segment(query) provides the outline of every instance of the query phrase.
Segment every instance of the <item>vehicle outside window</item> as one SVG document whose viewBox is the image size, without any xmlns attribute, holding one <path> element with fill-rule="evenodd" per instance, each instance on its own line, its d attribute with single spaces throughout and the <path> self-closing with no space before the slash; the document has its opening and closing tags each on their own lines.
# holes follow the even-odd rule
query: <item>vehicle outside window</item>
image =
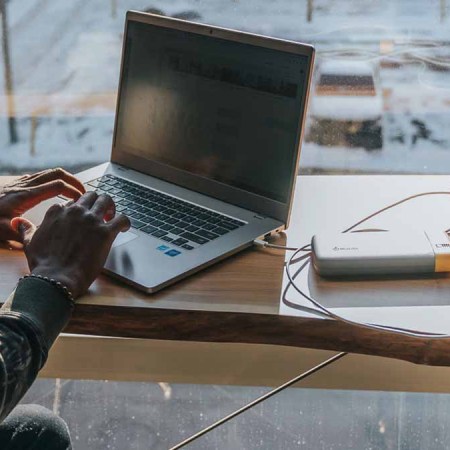
<svg viewBox="0 0 450 450">
<path fill-rule="evenodd" d="M 314 142 L 323 146 L 339 146 L 348 148 L 359 147 L 368 150 L 380 150 L 382 146 L 382 122 L 383 104 L 379 85 L 376 79 L 375 67 L 370 63 L 347 60 L 328 61 L 324 60 L 317 65 L 315 78 L 313 83 L 309 114 L 310 118 L 310 127 L 307 134 L 306 142 Z"/>
</svg>

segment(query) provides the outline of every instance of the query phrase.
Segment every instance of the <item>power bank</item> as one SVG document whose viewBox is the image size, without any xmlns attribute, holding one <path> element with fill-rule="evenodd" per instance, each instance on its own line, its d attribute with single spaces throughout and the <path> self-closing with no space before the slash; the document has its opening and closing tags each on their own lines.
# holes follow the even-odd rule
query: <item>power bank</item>
<svg viewBox="0 0 450 450">
<path fill-rule="evenodd" d="M 335 233 L 315 235 L 312 239 L 312 261 L 315 269 L 321 276 L 337 276 L 428 273 L 450 271 L 450 240 L 446 232 L 442 231 L 377 231 L 371 232 Z"/>
</svg>

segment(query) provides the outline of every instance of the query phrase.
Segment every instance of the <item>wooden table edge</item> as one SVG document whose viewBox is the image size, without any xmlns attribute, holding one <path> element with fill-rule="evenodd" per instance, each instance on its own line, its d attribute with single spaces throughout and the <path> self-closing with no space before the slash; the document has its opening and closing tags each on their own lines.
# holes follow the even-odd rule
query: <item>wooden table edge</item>
<svg viewBox="0 0 450 450">
<path fill-rule="evenodd" d="M 84 304 L 76 306 L 72 317 L 64 332 L 97 336 L 201 342 L 257 344 L 278 345 L 345 352 L 398 359 L 419 364 L 435 366 L 450 366 L 450 338 L 437 339 L 410 336 L 382 330 L 371 329 L 362 325 L 353 325 L 333 320 L 266 314 L 255 314 L 232 312 L 105 306 Z"/>
</svg>

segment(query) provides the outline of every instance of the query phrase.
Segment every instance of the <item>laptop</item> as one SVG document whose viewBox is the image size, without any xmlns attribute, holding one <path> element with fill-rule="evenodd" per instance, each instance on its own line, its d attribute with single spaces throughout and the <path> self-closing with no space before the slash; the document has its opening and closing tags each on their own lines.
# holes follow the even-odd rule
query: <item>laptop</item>
<svg viewBox="0 0 450 450">
<path fill-rule="evenodd" d="M 154 292 L 252 245 L 253 240 L 284 230 L 288 224 L 298 165 L 315 49 L 308 45 L 292 42 L 144 13 L 129 11 L 126 17 L 119 88 L 111 156 L 110 161 L 78 174 L 88 190 L 107 193 L 116 201 L 117 211 L 130 217 L 132 229 L 116 238 L 104 268 L 106 273 L 148 293 Z M 40 219 L 48 206 L 40 205 Z"/>
</svg>

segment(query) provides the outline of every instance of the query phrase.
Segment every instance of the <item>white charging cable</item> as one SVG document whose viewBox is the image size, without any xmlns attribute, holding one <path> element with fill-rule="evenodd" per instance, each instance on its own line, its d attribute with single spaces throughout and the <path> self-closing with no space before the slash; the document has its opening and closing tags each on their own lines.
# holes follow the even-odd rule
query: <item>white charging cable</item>
<svg viewBox="0 0 450 450">
<path fill-rule="evenodd" d="M 264 247 L 287 250 L 294 252 L 285 265 L 285 269 L 289 282 L 282 297 L 282 301 L 290 307 L 320 316 L 320 317 L 332 319 L 349 324 L 360 326 L 370 329 L 380 330 L 415 337 L 422 337 L 439 339 L 450 338 L 450 334 L 445 334 L 415 331 L 399 327 L 393 327 L 385 325 L 352 321 L 333 312 L 328 309 L 302 290 L 294 280 L 310 265 L 311 259 L 311 248 L 310 243 L 301 247 L 290 247 L 272 244 L 262 240 L 258 239 L 254 241 L 255 245 Z M 408 197 L 387 206 L 367 216 L 343 231 L 343 233 L 365 231 L 370 230 L 353 230 L 358 226 L 372 218 L 392 208 L 416 198 L 434 195 L 450 195 L 450 191 L 433 191 L 416 194 Z M 291 285 L 302 297 L 315 306 L 315 308 L 306 307 L 286 299 L 286 295 Z M 291 267 L 300 262 L 303 262 L 295 274 L 292 274 Z M 369 231 L 387 231 L 378 229 L 374 230 Z M 302 252 L 306 253 L 300 256 Z"/>
</svg>

